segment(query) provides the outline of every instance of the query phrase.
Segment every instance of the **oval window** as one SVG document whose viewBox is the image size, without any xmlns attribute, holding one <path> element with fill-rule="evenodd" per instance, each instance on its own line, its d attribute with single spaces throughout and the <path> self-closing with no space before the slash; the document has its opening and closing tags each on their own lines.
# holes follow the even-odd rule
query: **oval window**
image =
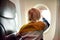
<svg viewBox="0 0 60 40">
<path fill-rule="evenodd" d="M 40 10 L 41 11 L 41 15 L 51 24 L 51 14 L 49 9 L 46 5 L 42 4 L 38 4 L 35 6 L 33 7 L 36 8 Z M 42 17 L 40 20 L 42 21 Z"/>
</svg>

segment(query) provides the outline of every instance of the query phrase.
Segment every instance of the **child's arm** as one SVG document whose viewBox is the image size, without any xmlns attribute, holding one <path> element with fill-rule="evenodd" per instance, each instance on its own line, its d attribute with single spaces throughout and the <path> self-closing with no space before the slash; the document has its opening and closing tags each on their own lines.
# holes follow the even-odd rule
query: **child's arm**
<svg viewBox="0 0 60 40">
<path fill-rule="evenodd" d="M 46 26 L 44 29 L 44 31 L 50 26 L 49 22 L 42 16 L 43 22 L 45 22 Z"/>
<path fill-rule="evenodd" d="M 48 21 L 43 17 L 43 22 L 45 22 L 49 28 L 49 24 L 50 25 Z"/>
</svg>

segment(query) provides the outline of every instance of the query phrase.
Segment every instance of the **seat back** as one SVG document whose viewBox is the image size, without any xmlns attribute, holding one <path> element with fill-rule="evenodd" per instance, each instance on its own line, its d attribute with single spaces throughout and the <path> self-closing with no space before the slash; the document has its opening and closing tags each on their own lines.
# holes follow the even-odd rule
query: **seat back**
<svg viewBox="0 0 60 40">
<path fill-rule="evenodd" d="M 8 0 L 0 0 L 0 40 L 5 40 L 4 38 L 5 38 L 5 36 L 6 34 L 5 33 L 7 33 L 8 34 L 9 32 L 6 32 L 7 30 L 10 30 L 13 31 L 12 29 L 16 30 L 13 28 L 12 27 L 15 27 L 15 20 L 14 20 L 15 19 L 15 12 L 16 12 L 15 4 Z M 5 30 L 6 30 L 6 31 Z"/>
<path fill-rule="evenodd" d="M 6 32 L 4 27 L 0 22 L 0 40 L 4 40 L 5 38 L 5 32 Z"/>
<path fill-rule="evenodd" d="M 12 30 L 10 31 L 16 31 L 16 26 L 15 19 L 15 15 L 16 9 L 15 4 L 8 0 L 0 0 L 0 23 L 2 23 L 5 29 L 6 30 L 10 30 L 8 31 Z"/>
</svg>

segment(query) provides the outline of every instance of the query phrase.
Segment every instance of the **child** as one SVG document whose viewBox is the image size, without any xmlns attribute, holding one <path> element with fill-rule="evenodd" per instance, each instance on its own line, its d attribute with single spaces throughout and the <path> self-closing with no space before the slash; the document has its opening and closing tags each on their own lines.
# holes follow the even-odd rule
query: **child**
<svg viewBox="0 0 60 40">
<path fill-rule="evenodd" d="M 24 25 L 23 25 L 18 34 L 21 36 L 20 40 L 43 40 L 43 32 L 46 31 L 44 30 L 48 28 L 49 24 L 47 20 L 43 17 L 43 21 L 44 22 L 40 21 L 39 20 L 41 16 L 41 14 L 39 10 L 35 8 L 31 8 L 28 12 L 28 18 L 30 22 L 28 24 Z"/>
</svg>

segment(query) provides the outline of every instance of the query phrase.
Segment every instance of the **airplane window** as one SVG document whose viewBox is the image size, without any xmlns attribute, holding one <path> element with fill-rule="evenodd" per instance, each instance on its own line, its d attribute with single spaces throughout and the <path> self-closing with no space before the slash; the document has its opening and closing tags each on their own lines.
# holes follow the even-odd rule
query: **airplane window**
<svg viewBox="0 0 60 40">
<path fill-rule="evenodd" d="M 51 18 L 49 10 L 43 10 L 41 14 L 41 15 L 45 16 L 43 17 L 47 19 L 46 20 L 50 23 L 51 23 L 51 19 L 49 18 Z M 43 20 L 41 19 L 40 19 L 41 21 Z"/>
</svg>

